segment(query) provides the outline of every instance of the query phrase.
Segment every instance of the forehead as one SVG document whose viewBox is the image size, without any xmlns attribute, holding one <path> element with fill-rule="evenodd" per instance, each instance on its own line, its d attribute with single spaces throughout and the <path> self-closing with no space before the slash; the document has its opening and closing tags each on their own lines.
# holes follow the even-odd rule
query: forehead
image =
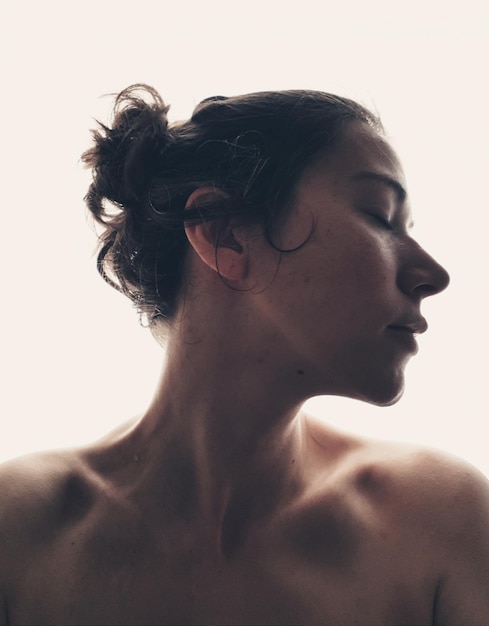
<svg viewBox="0 0 489 626">
<path fill-rule="evenodd" d="M 406 189 L 405 177 L 401 163 L 395 151 L 387 140 L 364 122 L 356 121 L 348 124 L 337 145 L 331 152 L 321 156 L 303 172 L 302 183 L 317 177 L 326 178 L 333 182 L 340 183 L 368 178 L 368 174 L 375 174 L 381 179 L 396 181 L 400 192 Z"/>
</svg>

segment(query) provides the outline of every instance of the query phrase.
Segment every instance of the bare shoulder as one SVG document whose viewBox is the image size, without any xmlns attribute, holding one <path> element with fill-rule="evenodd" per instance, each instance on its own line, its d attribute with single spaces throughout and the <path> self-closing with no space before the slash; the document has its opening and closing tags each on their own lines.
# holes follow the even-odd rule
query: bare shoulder
<svg viewBox="0 0 489 626">
<path fill-rule="evenodd" d="M 119 467 L 121 457 L 117 444 L 120 433 L 127 430 L 129 424 L 124 424 L 99 441 L 84 447 L 31 454 L 0 464 L 0 530 L 3 536 L 9 536 L 9 546 L 14 546 L 16 536 L 22 545 L 22 552 L 28 552 L 31 546 L 41 540 L 46 542 L 50 535 L 58 533 L 60 526 L 71 524 L 81 519 L 110 492 L 110 482 L 104 474 L 104 468 L 114 466 Z M 18 559 L 20 549 L 16 548 L 15 553 Z M 4 556 L 9 553 L 2 547 Z"/>
<path fill-rule="evenodd" d="M 489 480 L 472 464 L 450 453 L 407 443 L 398 443 L 359 437 L 330 428 L 319 420 L 307 417 L 307 421 L 314 438 L 319 442 L 327 457 L 336 450 L 338 474 L 341 480 L 345 480 L 366 496 L 381 497 L 387 502 L 392 499 L 392 505 L 397 507 L 403 512 L 413 508 L 430 513 L 437 511 L 437 522 L 445 521 L 448 526 L 457 527 L 469 510 L 479 509 L 484 513 L 489 503 Z"/>
<path fill-rule="evenodd" d="M 314 419 L 308 421 L 314 438 L 323 448 L 329 484 L 339 491 L 367 503 L 379 514 L 390 520 L 400 528 L 404 526 L 433 537 L 433 541 L 448 555 L 453 553 L 454 546 L 467 551 L 479 549 L 483 543 L 489 541 L 489 480 L 475 467 L 468 462 L 449 453 L 412 444 L 396 443 L 353 436 L 334 430 Z M 330 472 L 329 459 L 336 450 L 334 472 Z"/>
<path fill-rule="evenodd" d="M 27 559 L 41 542 L 48 542 L 52 536 L 67 519 L 80 515 L 90 502 L 90 487 L 79 452 L 73 450 L 38 453 L 8 461 L 0 465 L 0 530 L 2 539 L 0 547 L 2 558 L 0 562 L 0 576 L 5 579 L 5 570 L 17 566 L 22 567 L 22 563 Z"/>
<path fill-rule="evenodd" d="M 127 424 L 123 424 L 100 440 L 84 447 L 35 453 L 20 457 L 0 464 L 0 527 L 27 530 L 31 527 L 40 528 L 42 520 L 47 519 L 51 525 L 57 518 L 61 521 L 67 517 L 79 515 L 83 507 L 87 505 L 91 495 L 104 489 L 103 473 L 91 462 L 93 458 L 104 460 L 102 465 L 107 465 L 106 459 L 119 458 L 116 443 L 121 432 L 125 432 L 134 419 Z"/>
<path fill-rule="evenodd" d="M 401 513 L 415 512 L 425 524 L 436 524 L 438 531 L 445 530 L 448 537 L 458 533 L 468 520 L 474 521 L 474 517 L 484 516 L 489 523 L 489 481 L 479 470 L 468 462 L 452 454 L 438 450 L 413 445 L 371 441 L 364 441 L 358 455 L 358 465 L 355 472 L 358 485 L 366 489 L 383 488 L 395 497 L 393 503 Z"/>
<path fill-rule="evenodd" d="M 480 471 L 464 460 L 439 452 L 420 450 L 413 459 L 409 482 L 410 493 L 419 495 L 421 506 L 417 517 L 422 520 L 427 531 L 431 533 L 438 547 L 440 574 L 434 624 L 456 624 L 489 625 L 489 481 Z"/>
<path fill-rule="evenodd" d="M 19 518 L 23 513 L 29 518 L 33 512 L 41 513 L 43 510 L 47 511 L 52 508 L 53 502 L 63 489 L 68 478 L 73 478 L 82 471 L 79 455 L 76 451 L 55 451 L 31 454 L 5 462 L 0 465 L 0 492 L 2 496 L 2 505 L 0 509 L 0 523 L 5 526 L 13 517 L 18 525 Z"/>
<path fill-rule="evenodd" d="M 434 614 L 434 624 L 452 624 L 489 625 L 489 481 L 480 471 L 466 461 L 441 452 L 429 450 L 418 450 L 412 452 L 405 463 L 393 471 L 401 476 L 401 484 L 406 487 L 410 506 L 404 508 L 406 519 L 410 521 L 409 511 L 414 510 L 419 529 L 431 537 L 431 544 L 435 546 L 439 569 L 439 582 Z"/>
<path fill-rule="evenodd" d="M 375 519 L 402 539 L 401 544 L 408 547 L 411 553 L 421 555 L 438 582 L 434 612 L 436 624 L 489 624 L 489 480 L 476 468 L 466 461 L 445 452 L 414 446 L 358 438 L 315 427 L 315 439 L 323 436 L 325 441 L 336 441 L 335 446 L 343 450 L 337 462 L 335 487 L 355 500 L 355 508 L 368 512 L 369 519 Z M 420 561 L 418 557 L 414 568 L 420 570 Z"/>
<path fill-rule="evenodd" d="M 55 535 L 66 516 L 79 509 L 84 483 L 77 454 L 72 451 L 33 454 L 8 461 L 0 465 L 0 625 L 8 624 L 6 598 L 13 583 L 21 572 L 28 568 L 40 546 L 49 544 L 50 538 Z"/>
</svg>

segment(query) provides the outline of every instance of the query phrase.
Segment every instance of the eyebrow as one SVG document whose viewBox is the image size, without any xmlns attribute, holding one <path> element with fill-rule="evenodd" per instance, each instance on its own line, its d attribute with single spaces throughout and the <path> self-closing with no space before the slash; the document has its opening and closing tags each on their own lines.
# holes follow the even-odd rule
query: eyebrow
<svg viewBox="0 0 489 626">
<path fill-rule="evenodd" d="M 401 203 L 405 201 L 407 197 L 407 192 L 398 180 L 388 175 L 376 172 L 370 171 L 362 171 L 353 176 L 352 180 L 358 181 L 365 180 L 372 180 L 381 182 L 387 185 L 396 192 L 398 199 Z"/>
</svg>

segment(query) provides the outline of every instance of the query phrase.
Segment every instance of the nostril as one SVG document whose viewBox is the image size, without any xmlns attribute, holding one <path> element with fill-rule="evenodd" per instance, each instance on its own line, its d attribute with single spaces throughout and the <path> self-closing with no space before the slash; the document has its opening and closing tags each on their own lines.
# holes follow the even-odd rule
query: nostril
<svg viewBox="0 0 489 626">
<path fill-rule="evenodd" d="M 422 297 L 427 297 L 433 295 L 434 295 L 440 291 L 440 289 L 438 289 L 434 286 L 429 284 L 424 284 L 417 286 L 415 289 L 415 293 Z"/>
<path fill-rule="evenodd" d="M 446 289 L 450 281 L 449 273 L 439 264 L 429 256 L 430 264 L 422 268 L 420 267 L 411 273 L 410 277 L 411 287 L 411 292 L 422 298 L 428 297 L 439 293 Z"/>
</svg>

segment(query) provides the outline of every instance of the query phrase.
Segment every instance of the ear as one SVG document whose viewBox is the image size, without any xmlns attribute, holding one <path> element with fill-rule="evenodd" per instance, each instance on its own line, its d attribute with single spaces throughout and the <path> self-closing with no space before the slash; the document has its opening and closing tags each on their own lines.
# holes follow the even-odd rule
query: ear
<svg viewBox="0 0 489 626">
<path fill-rule="evenodd" d="M 223 217 L 206 221 L 191 222 L 185 226 L 186 235 L 192 248 L 204 263 L 221 276 L 231 281 L 239 280 L 246 277 L 248 266 L 248 249 L 244 229 L 234 224 L 232 218 Z M 195 209 L 207 207 L 221 203 L 230 196 L 225 192 L 210 186 L 197 188 L 189 197 L 185 209 Z"/>
</svg>

